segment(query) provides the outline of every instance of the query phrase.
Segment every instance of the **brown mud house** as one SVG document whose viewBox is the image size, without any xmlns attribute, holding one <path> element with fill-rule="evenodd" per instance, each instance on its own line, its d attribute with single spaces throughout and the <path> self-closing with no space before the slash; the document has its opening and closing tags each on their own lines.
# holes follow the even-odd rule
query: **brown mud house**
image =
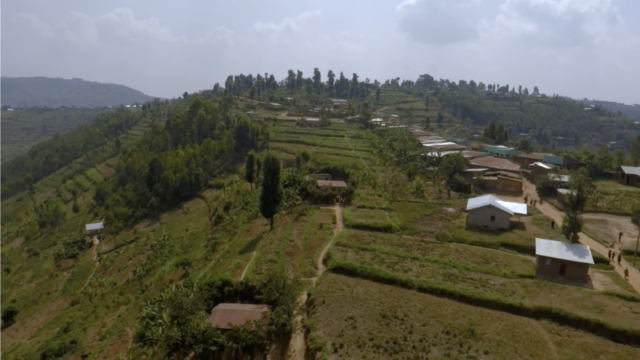
<svg viewBox="0 0 640 360">
<path fill-rule="evenodd" d="M 507 192 L 516 194 L 520 194 L 523 192 L 522 177 L 514 173 L 505 171 L 486 171 L 481 178 L 484 188 L 488 191 Z"/>
<path fill-rule="evenodd" d="M 578 283 L 588 283 L 589 279 L 588 275 L 589 265 L 594 263 L 590 248 L 585 245 L 537 238 L 535 239 L 536 255 L 536 276 L 545 278 L 560 279 Z"/>
<path fill-rule="evenodd" d="M 468 199 L 466 208 L 467 214 L 466 227 L 477 227 L 490 229 L 494 230 L 499 229 L 509 229 L 511 224 L 511 217 L 514 215 L 527 215 L 527 205 L 523 203 L 518 203 L 502 201 L 491 195 L 482 196 Z"/>
<path fill-rule="evenodd" d="M 640 187 L 640 167 L 620 166 L 616 169 L 616 181 L 621 184 L 633 186 Z"/>
<path fill-rule="evenodd" d="M 520 170 L 520 165 L 507 159 L 489 155 L 475 158 L 468 161 L 469 167 L 474 168 L 487 168 L 490 170 L 501 171 L 505 171 L 514 173 L 518 174 Z"/>
</svg>

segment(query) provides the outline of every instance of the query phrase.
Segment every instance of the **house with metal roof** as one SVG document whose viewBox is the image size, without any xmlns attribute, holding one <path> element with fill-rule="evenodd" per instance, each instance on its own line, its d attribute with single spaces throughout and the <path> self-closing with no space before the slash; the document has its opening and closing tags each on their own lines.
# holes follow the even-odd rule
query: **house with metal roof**
<svg viewBox="0 0 640 360">
<path fill-rule="evenodd" d="M 489 155 L 487 156 L 479 157 L 469 160 L 468 164 L 470 167 L 481 168 L 488 168 L 492 170 L 501 171 L 499 170 L 506 171 L 517 173 L 519 173 L 520 169 L 520 165 L 507 159 Z"/>
<path fill-rule="evenodd" d="M 619 166 L 616 170 L 616 181 L 622 184 L 631 186 L 640 187 L 640 167 L 623 166 Z"/>
<path fill-rule="evenodd" d="M 588 275 L 589 265 L 594 264 L 594 262 L 590 248 L 586 245 L 538 238 L 535 239 L 536 257 L 536 276 L 547 278 L 551 278 L 567 280 L 572 282 L 587 283 L 589 279 Z"/>
<path fill-rule="evenodd" d="M 496 197 L 491 195 L 482 196 L 468 199 L 466 209 L 468 214 L 466 223 L 467 227 L 474 226 L 489 229 L 509 229 L 512 215 L 527 215 L 527 205 L 524 203 L 509 202 L 503 201 Z"/>
<path fill-rule="evenodd" d="M 214 307 L 209 318 L 211 325 L 222 330 L 228 330 L 234 327 L 243 325 L 250 321 L 253 321 L 265 327 L 268 321 L 269 308 L 268 305 L 254 304 L 221 303 Z"/>
<path fill-rule="evenodd" d="M 99 222 L 97 223 L 93 223 L 87 224 L 85 225 L 85 229 L 88 235 L 96 235 L 100 233 L 104 228 L 104 224 L 103 222 Z"/>
</svg>

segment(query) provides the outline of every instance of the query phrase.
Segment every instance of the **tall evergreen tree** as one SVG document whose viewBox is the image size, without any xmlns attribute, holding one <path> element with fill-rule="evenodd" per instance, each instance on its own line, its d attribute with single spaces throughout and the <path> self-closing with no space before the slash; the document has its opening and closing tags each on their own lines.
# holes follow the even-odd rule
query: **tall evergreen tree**
<svg viewBox="0 0 640 360">
<path fill-rule="evenodd" d="M 256 159 L 254 151 L 250 151 L 247 155 L 245 163 L 245 171 L 244 176 L 245 180 L 249 183 L 251 188 L 253 188 L 253 185 L 256 179 Z"/>
<path fill-rule="evenodd" d="M 270 229 L 273 229 L 274 219 L 275 216 L 278 212 L 283 199 L 283 191 L 281 183 L 281 168 L 279 159 L 272 155 L 268 155 L 264 158 L 262 166 L 263 171 L 261 191 L 259 201 L 259 208 L 261 213 L 270 223 Z"/>
</svg>

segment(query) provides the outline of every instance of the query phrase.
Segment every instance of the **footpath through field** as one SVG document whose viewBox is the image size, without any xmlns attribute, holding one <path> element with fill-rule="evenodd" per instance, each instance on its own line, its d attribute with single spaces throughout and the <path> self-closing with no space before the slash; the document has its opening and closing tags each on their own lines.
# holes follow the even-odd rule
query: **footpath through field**
<svg viewBox="0 0 640 360">
<path fill-rule="evenodd" d="M 623 258 L 620 265 L 616 262 L 610 262 L 616 271 L 624 280 L 624 272 L 625 268 L 629 268 L 629 275 L 628 282 L 640 295 L 640 271 L 624 260 Z M 596 241 L 584 233 L 579 233 L 579 242 L 589 246 L 592 250 L 597 252 L 606 257 L 609 250 L 612 250 L 619 254 L 620 249 L 616 248 L 617 244 L 611 249 Z M 564 213 L 560 211 L 547 202 L 541 203 L 539 200 L 536 205 L 536 208 L 559 225 L 562 224 Z M 523 179 L 523 188 L 524 194 L 532 195 L 537 193 L 534 185 L 528 181 Z M 516 198 L 511 197 L 512 200 L 522 201 L 522 197 Z M 592 218 L 598 214 L 590 213 L 590 217 Z"/>
<path fill-rule="evenodd" d="M 305 334 L 305 330 L 303 326 L 304 310 L 308 295 L 308 291 L 305 291 L 298 299 L 298 313 L 295 318 L 296 330 L 293 334 L 289 345 L 286 358 L 290 360 L 304 360 L 306 351 Z M 318 257 L 316 266 L 317 270 L 315 276 L 307 280 L 311 280 L 311 286 L 315 285 L 319 277 L 325 272 L 326 268 L 324 265 L 323 260 L 338 234 L 343 230 L 343 222 L 341 209 L 339 205 L 337 205 L 332 208 L 335 212 L 336 222 L 332 238 L 323 249 Z"/>
</svg>

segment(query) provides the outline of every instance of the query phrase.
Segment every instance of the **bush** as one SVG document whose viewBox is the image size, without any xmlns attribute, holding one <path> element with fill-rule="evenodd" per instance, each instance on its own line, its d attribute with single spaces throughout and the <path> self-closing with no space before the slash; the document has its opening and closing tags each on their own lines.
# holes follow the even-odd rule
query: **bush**
<svg viewBox="0 0 640 360">
<path fill-rule="evenodd" d="M 19 310 L 14 306 L 10 305 L 2 311 L 1 318 L 3 327 L 6 326 L 10 325 L 14 323 L 18 314 L 19 314 Z"/>
</svg>

